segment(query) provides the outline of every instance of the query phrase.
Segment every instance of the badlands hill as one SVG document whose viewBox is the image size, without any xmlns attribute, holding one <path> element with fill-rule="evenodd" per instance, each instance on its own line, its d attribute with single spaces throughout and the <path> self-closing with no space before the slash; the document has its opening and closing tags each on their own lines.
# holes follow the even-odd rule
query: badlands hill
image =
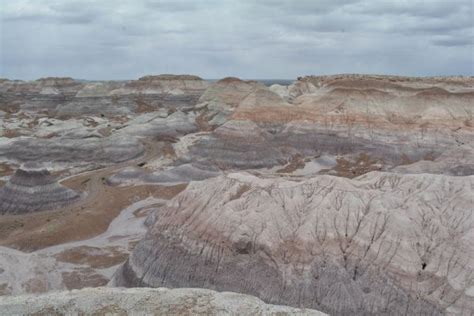
<svg viewBox="0 0 474 316">
<path fill-rule="evenodd" d="M 21 213 L 26 213 L 63 207 L 76 201 L 80 198 L 80 194 L 57 183 L 53 177 L 46 168 L 32 162 L 29 162 L 20 167 L 5 185 L 0 188 L 0 214 L 5 214 L 12 213 L 16 214 Z"/>
<path fill-rule="evenodd" d="M 247 174 L 231 174 L 202 182 L 192 182 L 186 189 L 162 209 L 154 224 L 115 277 L 114 285 L 125 286 L 209 287 L 218 290 L 242 291 L 259 297 L 268 302 L 319 309 L 338 314 L 357 314 L 359 306 L 364 306 L 363 314 L 402 314 L 407 307 L 415 314 L 442 315 L 444 309 L 456 300 L 464 300 L 463 292 L 469 288 L 471 257 L 464 255 L 474 253 L 470 237 L 471 233 L 474 177 L 450 177 L 430 175 L 402 175 L 372 172 L 349 181 L 331 176 L 322 176 L 302 181 L 292 181 L 280 179 L 263 179 Z M 417 280 L 416 300 L 409 293 L 413 280 Z M 449 199 L 444 198 L 441 187 L 452 192 Z"/>
<path fill-rule="evenodd" d="M 0 293 L 7 296 L 103 286 L 193 288 L 235 292 L 254 296 L 266 303 L 319 310 L 333 315 L 471 315 L 474 311 L 474 214 L 474 77 L 411 77 L 358 75 L 304 76 L 287 86 L 275 85 L 268 87 L 259 82 L 230 77 L 211 83 L 192 75 L 155 75 L 127 81 L 82 82 L 67 78 L 45 78 L 30 82 L 0 80 Z M 49 301 L 61 311 L 69 300 L 97 308 L 93 297 L 130 296 L 130 302 L 155 295 L 153 290 L 100 290 L 48 294 L 40 297 L 22 296 L 0 300 L 0 309 L 22 312 L 21 302 L 32 302 L 31 313 L 46 307 Z M 246 305 L 264 314 L 268 309 L 260 302 L 247 305 L 247 297 L 241 296 L 224 310 L 247 312 Z M 162 294 L 182 306 L 180 295 Z M 43 171 L 28 169 L 32 162 L 41 164 Z M 112 302 L 119 309 L 127 309 L 130 305 Z"/>
</svg>

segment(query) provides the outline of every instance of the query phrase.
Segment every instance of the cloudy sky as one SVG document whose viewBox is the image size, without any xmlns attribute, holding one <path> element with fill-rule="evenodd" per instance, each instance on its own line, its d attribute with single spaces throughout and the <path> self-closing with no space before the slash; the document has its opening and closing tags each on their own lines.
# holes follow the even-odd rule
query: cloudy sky
<svg viewBox="0 0 474 316">
<path fill-rule="evenodd" d="M 474 75 L 474 31 L 474 0 L 198 0 L 0 0 L 0 77 L 20 79 L 34 79 L 46 76 L 68 76 L 87 79 L 131 79 L 147 74 L 170 73 L 191 73 L 207 78 L 219 78 L 230 75 L 245 78 L 291 78 L 308 74 L 369 73 L 415 75 Z"/>
</svg>

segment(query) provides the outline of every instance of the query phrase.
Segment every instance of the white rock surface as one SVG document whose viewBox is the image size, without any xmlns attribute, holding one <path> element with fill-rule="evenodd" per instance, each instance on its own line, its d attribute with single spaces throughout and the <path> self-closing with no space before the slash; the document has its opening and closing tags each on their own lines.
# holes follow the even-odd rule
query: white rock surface
<svg viewBox="0 0 474 316">
<path fill-rule="evenodd" d="M 442 314 L 453 308 L 473 310 L 474 302 L 469 290 L 473 285 L 471 277 L 474 273 L 474 248 L 471 242 L 474 230 L 474 176 L 459 177 L 427 174 L 407 175 L 379 172 L 372 172 L 354 179 L 321 175 L 302 181 L 273 178 L 260 178 L 247 173 L 234 173 L 200 182 L 193 182 L 163 208 L 155 223 L 146 236 L 137 246 L 125 265 L 115 276 L 115 284 L 121 286 L 146 286 L 201 287 L 252 294 L 272 303 L 312 308 L 336 314 L 383 314 L 386 307 L 398 314 L 409 304 L 409 314 Z"/>
<path fill-rule="evenodd" d="M 159 288 L 155 289 L 145 288 L 124 289 L 120 288 L 89 288 L 80 290 L 75 290 L 68 292 L 54 292 L 37 296 L 24 296 L 4 297 L 0 298 L 0 314 L 5 315 L 26 315 L 37 314 L 46 315 L 50 314 L 73 315 L 169 315 L 282 315 L 307 315 L 322 316 L 326 314 L 313 310 L 266 304 L 259 299 L 251 296 L 229 292 L 218 292 L 202 289 L 173 289 Z"/>
</svg>

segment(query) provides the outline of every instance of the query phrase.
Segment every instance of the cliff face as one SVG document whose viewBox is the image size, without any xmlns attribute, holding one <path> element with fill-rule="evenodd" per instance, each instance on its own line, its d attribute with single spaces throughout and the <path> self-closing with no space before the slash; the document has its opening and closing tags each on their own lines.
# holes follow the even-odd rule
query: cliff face
<svg viewBox="0 0 474 316">
<path fill-rule="evenodd" d="M 67 292 L 57 292 L 36 296 L 21 296 L 4 298 L 0 299 L 0 311 L 5 314 L 11 315 L 42 314 L 65 314 L 70 315 L 74 314 L 101 315 L 107 314 L 134 315 L 160 315 L 164 314 L 177 315 L 263 315 L 309 315 L 322 316 L 326 314 L 314 310 L 293 308 L 266 304 L 257 298 L 246 295 L 227 292 L 222 293 L 201 289 L 168 289 L 164 288 L 154 289 L 128 289 L 97 288 L 78 290 Z"/>
</svg>

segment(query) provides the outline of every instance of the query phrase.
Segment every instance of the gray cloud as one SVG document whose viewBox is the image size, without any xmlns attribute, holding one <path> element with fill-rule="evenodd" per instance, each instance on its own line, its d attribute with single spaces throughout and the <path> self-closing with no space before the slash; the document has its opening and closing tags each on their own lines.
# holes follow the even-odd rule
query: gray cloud
<svg viewBox="0 0 474 316">
<path fill-rule="evenodd" d="M 202 2 L 182 2 L 170 0 L 149 0 L 145 2 L 145 6 L 150 9 L 156 10 L 156 9 L 165 11 L 170 12 L 174 12 L 193 11 L 197 10 L 202 6 Z"/>
<path fill-rule="evenodd" d="M 461 12 L 469 9 L 472 4 L 471 0 L 460 0 L 452 1 L 432 0 L 433 1 L 419 0 L 410 1 L 402 0 L 385 0 L 383 1 L 375 1 L 371 2 L 365 1 L 359 4 L 357 11 L 371 15 L 375 14 L 378 15 L 392 15 L 399 16 L 401 15 L 418 17 L 439 18 L 444 18 L 457 12 Z"/>
<path fill-rule="evenodd" d="M 97 5 L 90 1 L 78 2 L 73 1 L 63 3 L 51 2 L 51 4 L 42 7 L 34 6 L 30 6 L 25 2 L 11 9 L 5 14 L 1 14 L 0 17 L 3 22 L 14 21 L 23 21 L 24 23 L 40 21 L 44 23 L 75 24 L 84 24 L 91 23 L 102 15 L 106 14 L 106 8 Z M 37 1 L 41 4 L 41 1 Z"/>
<path fill-rule="evenodd" d="M 474 41 L 471 37 L 471 39 L 465 38 L 445 38 L 443 39 L 439 39 L 433 40 L 433 44 L 441 46 L 455 47 L 460 46 L 472 46 L 474 45 Z"/>
<path fill-rule="evenodd" d="M 0 77 L 31 79 L 44 76 L 68 76 L 93 79 L 126 79 L 152 73 L 194 73 L 211 79 L 231 75 L 249 78 L 293 78 L 299 75 L 360 72 L 365 73 L 388 73 L 412 75 L 473 75 L 473 5 L 471 0 L 444 1 L 400 0 L 298 0 L 203 0 L 142 0 L 71 0 L 67 1 L 47 0 L 0 0 Z"/>
<path fill-rule="evenodd" d="M 343 9 L 349 5 L 358 5 L 362 0 L 321 0 L 317 1 L 309 0 L 289 1 L 275 0 L 262 0 L 260 1 L 256 1 L 252 6 L 256 9 L 256 13 L 261 15 L 261 12 L 277 10 L 288 15 L 320 15 Z"/>
</svg>

